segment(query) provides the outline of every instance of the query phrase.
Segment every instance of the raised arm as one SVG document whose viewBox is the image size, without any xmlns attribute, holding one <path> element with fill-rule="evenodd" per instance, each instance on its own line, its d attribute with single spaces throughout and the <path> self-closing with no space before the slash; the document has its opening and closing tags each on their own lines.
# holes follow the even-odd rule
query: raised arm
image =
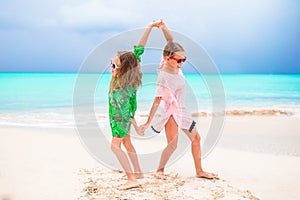
<svg viewBox="0 0 300 200">
<path fill-rule="evenodd" d="M 153 27 L 160 27 L 162 21 L 160 20 L 156 21 L 150 22 L 143 34 L 136 46 L 145 46 L 147 42 L 148 38 Z"/>
<path fill-rule="evenodd" d="M 161 21 L 160 26 L 160 27 L 162 30 L 165 38 L 167 42 L 172 41 L 174 40 L 173 36 L 171 32 L 167 27 L 163 21 Z"/>
</svg>

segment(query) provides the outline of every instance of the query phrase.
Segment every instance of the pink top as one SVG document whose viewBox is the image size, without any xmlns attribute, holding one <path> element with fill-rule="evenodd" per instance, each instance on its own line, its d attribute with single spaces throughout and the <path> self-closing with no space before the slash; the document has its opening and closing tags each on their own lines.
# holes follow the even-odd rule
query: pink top
<svg viewBox="0 0 300 200">
<path fill-rule="evenodd" d="M 160 67 L 158 71 L 158 77 L 157 84 L 156 97 L 162 97 L 161 101 L 161 105 L 162 111 L 158 113 L 158 119 L 153 119 L 155 124 L 151 125 L 155 132 L 161 132 L 161 131 L 172 114 L 177 124 L 180 128 L 189 130 L 193 122 L 191 115 L 186 109 L 184 104 L 185 92 L 185 79 L 181 70 L 176 74 L 170 73 L 165 71 Z"/>
</svg>

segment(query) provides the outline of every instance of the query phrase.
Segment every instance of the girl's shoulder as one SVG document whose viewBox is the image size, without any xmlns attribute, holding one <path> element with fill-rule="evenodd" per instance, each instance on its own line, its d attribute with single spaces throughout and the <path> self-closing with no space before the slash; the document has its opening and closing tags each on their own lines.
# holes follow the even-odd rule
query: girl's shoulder
<svg viewBox="0 0 300 200">
<path fill-rule="evenodd" d="M 121 92 L 127 92 L 132 93 L 137 91 L 137 89 L 135 87 L 131 86 L 125 86 L 127 87 L 123 88 L 118 87 L 114 89 L 114 91 Z"/>
<path fill-rule="evenodd" d="M 183 74 L 181 69 L 179 69 L 179 71 L 177 73 L 171 72 L 167 70 L 162 69 L 158 71 L 158 76 L 168 77 L 172 78 L 176 78 L 178 76 L 183 77 Z"/>
<path fill-rule="evenodd" d="M 135 87 L 131 86 L 127 86 L 125 89 L 125 91 L 126 91 L 131 94 L 134 93 L 136 93 L 137 89 Z"/>
<path fill-rule="evenodd" d="M 114 99 L 118 101 L 124 99 L 122 100 L 126 100 L 127 99 L 135 96 L 137 91 L 134 87 L 127 87 L 123 89 L 121 88 L 115 88 L 114 90 L 109 96 L 110 99 Z"/>
</svg>

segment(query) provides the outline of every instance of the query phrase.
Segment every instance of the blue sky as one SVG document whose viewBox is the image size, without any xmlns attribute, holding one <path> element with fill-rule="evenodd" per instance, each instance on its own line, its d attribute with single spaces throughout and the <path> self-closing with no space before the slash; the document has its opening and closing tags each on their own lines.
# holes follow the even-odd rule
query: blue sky
<svg viewBox="0 0 300 200">
<path fill-rule="evenodd" d="M 0 71 L 67 72 L 76 72 L 90 52 L 103 42 L 122 32 L 145 27 L 151 20 L 163 18 L 170 29 L 185 35 L 204 47 L 222 73 L 300 73 L 300 1 L 294 0 L 221 0 L 168 1 L 154 0 L 149 1 L 129 0 L 124 1 L 108 0 L 46 0 L 42 1 L 34 0 L 23 1 L 19 0 L 2 0 L 0 4 Z"/>
</svg>

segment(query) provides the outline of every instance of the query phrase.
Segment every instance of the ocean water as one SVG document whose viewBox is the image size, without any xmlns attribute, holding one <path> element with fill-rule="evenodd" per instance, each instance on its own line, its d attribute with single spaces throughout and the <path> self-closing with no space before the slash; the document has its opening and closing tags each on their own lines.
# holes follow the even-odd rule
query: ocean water
<svg viewBox="0 0 300 200">
<path fill-rule="evenodd" d="M 108 90 L 111 74 L 88 74 L 66 73 L 0 73 L 0 125 L 45 126 L 54 126 L 69 127 L 74 125 L 73 118 L 73 107 L 84 107 L 93 106 L 96 115 L 101 119 L 107 117 L 107 98 Z M 212 113 L 216 110 L 236 110 L 240 112 L 247 110 L 283 110 L 288 112 L 293 115 L 299 115 L 300 107 L 300 75 L 211 75 L 185 74 L 187 83 L 186 106 L 194 113 Z M 155 85 L 157 77 L 157 74 L 143 74 L 143 85 L 138 91 L 138 109 L 137 113 L 141 115 L 148 113 L 152 103 L 156 89 Z"/>
</svg>

